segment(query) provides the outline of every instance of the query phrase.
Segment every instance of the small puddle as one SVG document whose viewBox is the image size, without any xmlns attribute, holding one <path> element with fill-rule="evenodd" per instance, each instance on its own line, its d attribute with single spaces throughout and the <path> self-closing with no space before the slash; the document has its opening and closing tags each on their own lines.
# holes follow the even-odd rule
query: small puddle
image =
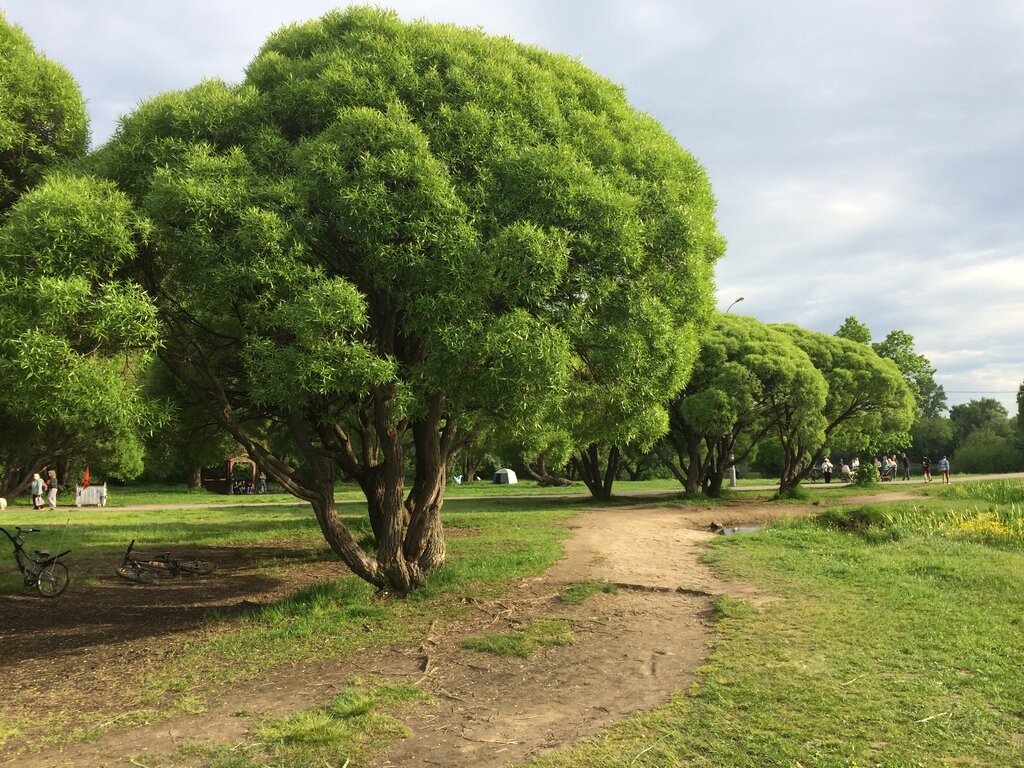
<svg viewBox="0 0 1024 768">
<path fill-rule="evenodd" d="M 728 535 L 744 533 L 753 533 L 761 530 L 761 527 L 757 526 L 742 526 L 738 527 L 724 527 L 718 532 L 723 535 Z"/>
</svg>

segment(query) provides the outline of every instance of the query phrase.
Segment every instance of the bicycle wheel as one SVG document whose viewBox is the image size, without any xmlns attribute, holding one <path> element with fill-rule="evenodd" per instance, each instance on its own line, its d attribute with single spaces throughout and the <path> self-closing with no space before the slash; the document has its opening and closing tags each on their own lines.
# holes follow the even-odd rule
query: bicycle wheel
<svg viewBox="0 0 1024 768">
<path fill-rule="evenodd" d="M 208 574 L 212 572 L 216 569 L 216 565 L 210 561 L 194 559 L 178 560 L 177 563 L 178 569 L 183 572 L 200 575 Z"/>
<path fill-rule="evenodd" d="M 62 562 L 54 562 L 42 568 L 39 574 L 37 584 L 39 590 L 42 595 L 49 598 L 53 598 L 58 596 L 68 587 L 70 576 L 67 568 Z"/>
<path fill-rule="evenodd" d="M 159 580 L 160 575 L 151 569 L 135 564 L 119 566 L 116 570 L 117 575 L 127 580 L 139 583 L 152 583 Z"/>
</svg>

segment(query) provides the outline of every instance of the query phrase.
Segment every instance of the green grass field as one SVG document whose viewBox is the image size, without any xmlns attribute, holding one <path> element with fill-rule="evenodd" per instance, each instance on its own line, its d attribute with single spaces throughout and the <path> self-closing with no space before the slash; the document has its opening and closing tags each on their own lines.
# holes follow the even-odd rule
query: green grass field
<svg viewBox="0 0 1024 768">
<path fill-rule="evenodd" d="M 717 634 L 712 656 L 693 689 L 679 692 L 668 705 L 615 726 L 601 736 L 528 763 L 535 768 L 630 766 L 914 768 L 945 766 L 1005 768 L 1024 764 L 1024 677 L 1019 673 L 1024 637 L 1024 482 L 1009 481 L 915 488 L 913 501 L 828 508 L 832 491 L 812 494 L 822 510 L 818 519 L 788 521 L 756 534 L 720 538 L 708 555 L 718 574 L 748 582 L 779 598 L 758 608 L 744 601 L 720 599 L 716 610 Z M 374 600 L 371 588 L 351 577 L 316 585 L 247 614 L 212 618 L 169 662 L 153 665 L 124 702 L 128 717 L 111 725 L 118 713 L 96 713 L 56 740 L 94 738 L 105 729 L 157 719 L 169 712 L 202 712 L 223 682 L 249 680 L 262 670 L 327 655 L 341 657 L 369 644 L 401 644 L 422 635 L 430 620 L 464 611 L 464 597 L 497 597 L 522 577 L 542 573 L 558 558 L 566 529 L 559 524 L 588 503 L 579 499 L 452 498 L 444 505 L 450 560 L 425 589 L 406 600 Z M 267 544 L 306 551 L 305 560 L 267 561 L 268 570 L 330 557 L 307 506 L 242 507 L 221 503 L 200 509 L 134 511 L 114 508 L 74 510 L 63 539 L 84 569 L 106 567 L 134 536 L 142 546 L 185 545 L 228 548 Z M 228 768 L 320 763 L 340 755 L 366 757 L 403 733 L 399 713 L 423 692 L 358 680 L 335 699 L 293 716 L 265 721 L 237 748 L 181 755 L 182 763 Z M 517 637 L 482 637 L 480 651 L 529 655 L 529 643 L 562 637 L 555 627 Z M 37 544 L 54 546 L 69 514 L 16 509 L 18 522 L 44 528 Z M 0 743 L 32 732 L 33 724 L 8 702 L 0 704 Z M 20 591 L 10 560 L 0 560 L 0 593 Z M 367 532 L 358 504 L 343 510 L 354 530 Z M 65 724 L 53 718 L 44 724 L 52 731 Z"/>
<path fill-rule="evenodd" d="M 928 766 L 981 766 L 1007 768 L 1024 764 L 1024 679 L 1019 670 L 1024 641 L 1024 550 L 1017 535 L 997 536 L 1002 530 L 1016 531 L 1024 515 L 1020 502 L 1024 482 L 955 486 L 919 503 L 880 506 L 826 517 L 826 521 L 803 520 L 781 524 L 758 534 L 723 538 L 712 550 L 711 559 L 719 573 L 751 582 L 781 599 L 757 609 L 744 602 L 721 600 L 718 607 L 718 637 L 712 658 L 693 691 L 679 693 L 670 705 L 622 724 L 586 744 L 530 763 L 532 767 L 713 766 L 724 768 L 840 767 L 921 768 Z M 980 529 L 970 523 L 979 516 L 1001 521 L 1003 529 Z"/>
<path fill-rule="evenodd" d="M 280 504 L 292 501 L 291 497 L 272 484 L 268 494 L 229 495 L 212 493 L 202 489 L 190 492 L 182 485 L 114 485 L 109 485 L 108 508 L 145 505 L 196 505 L 213 506 L 247 504 Z M 570 495 L 590 496 L 584 483 L 578 481 L 567 487 L 546 487 L 526 478 L 513 485 L 496 485 L 486 480 L 459 485 L 450 481 L 446 488 L 446 498 L 453 499 L 486 497 L 507 498 L 525 495 L 554 497 Z M 663 492 L 667 494 L 681 493 L 681 486 L 673 479 L 617 481 L 612 489 L 615 496 Z M 360 502 L 365 498 L 358 486 L 352 483 L 338 483 L 334 497 L 340 502 Z M 7 500 L 13 509 L 31 511 L 31 497 L 24 493 L 16 498 Z M 65 490 L 58 497 L 59 509 L 74 509 L 74 492 Z M 772 482 L 758 479 L 742 479 L 737 482 L 740 488 L 763 485 Z"/>
</svg>

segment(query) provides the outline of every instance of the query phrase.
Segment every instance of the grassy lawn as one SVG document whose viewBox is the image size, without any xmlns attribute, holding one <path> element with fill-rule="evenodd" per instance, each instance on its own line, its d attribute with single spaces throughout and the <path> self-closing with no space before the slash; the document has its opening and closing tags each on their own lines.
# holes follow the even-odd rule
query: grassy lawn
<svg viewBox="0 0 1024 768">
<path fill-rule="evenodd" d="M 229 506 L 243 504 L 279 504 L 291 502 L 293 498 L 272 484 L 268 494 L 229 495 L 212 493 L 202 489 L 190 492 L 183 485 L 130 485 L 120 486 L 110 484 L 109 489 L 108 508 L 143 505 L 180 505 Z M 567 487 L 546 487 L 527 479 L 512 485 L 496 485 L 487 481 L 458 485 L 450 481 L 445 490 L 446 499 L 475 498 L 481 497 L 507 498 L 524 495 L 551 496 L 580 495 L 589 497 L 589 490 L 580 480 Z M 681 493 L 681 486 L 673 479 L 617 481 L 612 489 L 615 496 L 628 496 L 632 494 L 663 492 L 667 494 Z M 365 498 L 358 486 L 352 483 L 339 483 L 336 488 L 335 499 L 340 502 L 361 502 Z M 31 498 L 26 492 L 16 498 L 7 500 L 12 508 L 31 511 Z M 74 510 L 74 491 L 63 491 L 58 498 L 59 509 Z M 762 485 L 773 482 L 769 480 L 742 479 L 737 482 L 740 488 Z"/>
<path fill-rule="evenodd" d="M 1024 641 L 1024 537 L 1024 482 L 952 487 L 918 503 L 868 507 L 826 515 L 830 525 L 805 520 L 785 523 L 758 534 L 724 538 L 713 549 L 711 559 L 720 573 L 757 584 L 766 592 L 783 598 L 758 609 L 745 602 L 722 599 L 718 603 L 719 637 L 700 684 L 657 711 L 634 718 L 586 744 L 530 763 L 534 767 L 674 766 L 678 765 L 764 768 L 769 766 L 923 768 L 927 766 L 988 766 L 1002 768 L 1024 764 L 1024 679 L 1019 670 Z"/>
<path fill-rule="evenodd" d="M 756 534 L 722 537 L 708 555 L 719 574 L 754 584 L 778 599 L 760 607 L 723 597 L 717 604 L 718 633 L 711 659 L 693 690 L 678 693 L 670 704 L 611 728 L 598 738 L 528 763 L 535 768 L 646 766 L 909 768 L 948 766 L 1005 768 L 1024 764 L 1024 677 L 1019 672 L 1024 633 L 1024 482 L 916 486 L 914 501 L 827 509 L 828 493 L 814 494 L 823 511 L 818 520 L 787 521 Z M 324 582 L 242 615 L 213 618 L 168 659 L 150 668 L 123 703 L 128 716 L 114 727 L 157 719 L 169 712 L 202 712 L 225 683 L 249 680 L 263 670 L 307 659 L 340 658 L 369 647 L 403 643 L 423 634 L 431 620 L 465 611 L 463 599 L 497 597 L 519 579 L 544 572 L 561 553 L 562 522 L 587 503 L 581 500 L 497 497 L 480 500 L 450 498 L 445 507 L 449 560 L 424 589 L 407 600 L 381 600 L 354 577 Z M 306 505 L 238 507 L 223 503 L 196 510 L 74 510 L 63 545 L 74 549 L 72 574 L 80 580 L 95 563 L 111 567 L 131 537 L 145 546 L 245 547 L 254 543 L 303 550 L 306 560 L 267 562 L 268 570 L 331 557 Z M 218 768 L 324 763 L 342 753 L 360 760 L 403 734 L 399 714 L 421 691 L 369 681 L 356 681 L 333 700 L 287 718 L 262 721 L 242 748 L 181 755 L 182 761 Z M 566 641 L 565 628 L 538 623 L 516 636 L 495 634 L 477 640 L 481 652 L 528 656 L 532 644 Z M 54 546 L 68 514 L 19 510 L 18 523 L 44 528 L 36 546 Z M 7 702 L 0 704 L 0 744 L 32 727 Z M 102 712 L 63 740 L 93 738 L 120 713 Z M 355 504 L 342 510 L 355 530 L 366 534 L 362 508 Z M 20 590 L 7 564 L 0 592 Z M 74 582 L 65 599 L 76 599 Z M 587 594 L 602 586 L 581 585 Z"/>
<path fill-rule="evenodd" d="M 577 502 L 560 501 L 556 506 L 542 499 L 450 500 L 445 506 L 445 523 L 449 531 L 447 564 L 432 576 L 430 583 L 407 600 L 381 600 L 369 585 L 352 576 L 320 582 L 273 603 L 229 616 L 211 615 L 206 624 L 176 642 L 174 652 L 155 661 L 148 659 L 119 702 L 123 711 L 89 711 L 87 706 L 38 718 L 32 703 L 12 696 L 0 702 L 0 742 L 61 743 L 95 739 L 105 730 L 155 720 L 181 712 L 202 713 L 220 694 L 225 683 L 248 681 L 266 670 L 299 661 L 341 658 L 364 649 L 402 643 L 424 634 L 431 620 L 468 610 L 464 598 L 484 599 L 501 594 L 515 581 L 544 572 L 562 553 L 560 542 L 569 532 L 557 523 L 573 515 Z M 89 508 L 71 512 L 71 522 L 63 532 L 66 514 L 19 510 L 18 523 L 43 529 L 28 540 L 31 548 L 54 547 L 63 535 L 63 548 L 73 550 L 67 561 L 72 573 L 72 584 L 61 600 L 71 605 L 89 595 L 87 587 L 102 580 L 105 588 L 159 590 L 161 586 L 139 587 L 113 580 L 112 572 L 131 537 L 137 539 L 140 550 L 166 546 L 226 548 L 220 553 L 222 560 L 234 549 L 243 554 L 248 545 L 283 554 L 256 566 L 266 574 L 319 559 L 335 562 L 307 506 L 242 507 L 221 505 L 200 509 L 139 511 Z M 0 560 L 0 595 L 21 593 L 22 588 L 12 560 Z M 369 532 L 362 508 L 346 508 L 345 520 L 357 534 Z"/>
</svg>

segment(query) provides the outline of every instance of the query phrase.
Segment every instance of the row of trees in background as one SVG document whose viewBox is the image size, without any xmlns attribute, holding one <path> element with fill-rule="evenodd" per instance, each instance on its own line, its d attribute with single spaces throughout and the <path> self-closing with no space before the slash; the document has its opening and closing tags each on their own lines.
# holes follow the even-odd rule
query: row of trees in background
<svg viewBox="0 0 1024 768">
<path fill-rule="evenodd" d="M 916 416 L 910 431 L 911 445 L 916 457 L 927 456 L 933 459 L 945 455 L 951 457 L 958 471 L 974 473 L 985 472 L 1006 472 L 1024 469 L 1024 382 L 1020 386 L 1017 396 L 1017 413 L 1011 416 L 1000 402 L 991 398 L 982 398 L 947 408 L 947 397 L 943 388 L 934 381 L 935 369 L 925 357 L 915 352 L 913 337 L 903 331 L 893 330 L 880 342 L 872 343 L 868 326 L 849 316 L 836 334 L 870 346 L 880 355 L 894 361 L 899 368 L 914 395 L 916 403 Z"/>
<path fill-rule="evenodd" d="M 784 492 L 791 491 L 831 448 L 865 451 L 906 444 L 943 395 L 905 333 L 873 346 L 854 326 L 834 336 L 712 312 L 712 268 L 724 249 L 705 172 L 655 121 L 631 109 L 620 90 L 574 61 L 474 31 L 400 20 L 392 13 L 355 7 L 279 31 L 266 42 L 238 86 L 214 81 L 151 99 L 126 118 L 110 143 L 88 155 L 82 97 L 67 72 L 37 54 L 23 33 L 0 18 L 0 56 L 17 77 L 0 80 L 0 252 L 0 365 L 6 386 L 0 393 L 2 493 L 18 493 L 41 466 L 76 460 L 127 478 L 142 470 L 144 442 L 150 467 L 189 474 L 240 448 L 294 496 L 309 502 L 326 540 L 351 570 L 376 586 L 404 594 L 424 582 L 446 557 L 440 511 L 450 468 L 485 454 L 517 461 L 542 482 L 557 482 L 569 470 L 602 499 L 622 472 L 639 473 L 657 462 L 689 491 L 719 492 L 730 463 L 775 455 Z M 365 493 L 375 546 L 362 546 L 337 515 L 333 488 L 340 477 L 357 482 Z"/>
</svg>

